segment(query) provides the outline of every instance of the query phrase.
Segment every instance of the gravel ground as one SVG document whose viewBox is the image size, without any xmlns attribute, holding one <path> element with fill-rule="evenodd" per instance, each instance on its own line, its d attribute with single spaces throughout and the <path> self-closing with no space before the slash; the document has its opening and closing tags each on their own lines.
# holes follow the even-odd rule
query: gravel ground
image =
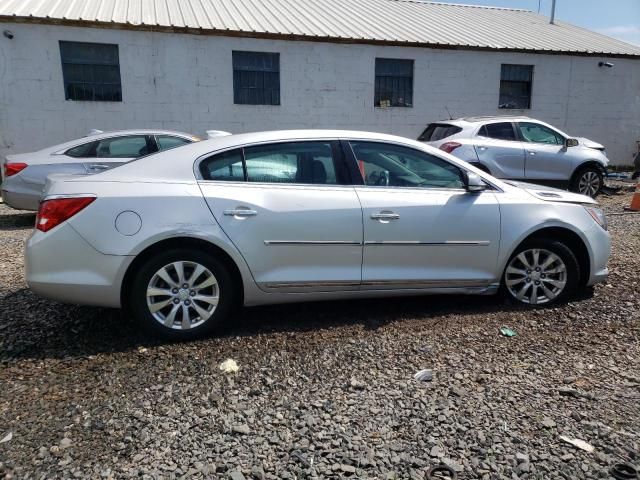
<svg viewBox="0 0 640 480">
<path fill-rule="evenodd" d="M 552 479 L 611 478 L 607 471 L 615 463 L 625 461 L 640 467 L 640 300 L 638 296 L 640 264 L 640 215 L 610 215 L 614 246 L 609 283 L 560 308 L 521 309 L 497 297 L 433 297 L 305 304 L 247 309 L 239 315 L 227 336 L 184 344 L 151 343 L 144 340 L 123 316 L 111 310 L 64 305 L 37 298 L 27 289 L 23 278 L 22 241 L 28 236 L 34 217 L 0 206 L 0 440 L 11 432 L 12 438 L 0 444 L 0 474 L 8 478 L 187 478 L 279 479 L 332 478 L 424 479 L 429 467 L 444 461 L 457 471 L 460 479 Z M 609 213 L 620 213 L 632 196 L 628 193 L 599 199 Z M 562 441 L 560 435 L 585 440 L 596 448 L 591 454 Z M 217 366 L 228 357 L 236 360 L 241 369 L 235 374 L 223 374 Z M 412 380 L 414 372 L 426 368 L 434 372 L 430 383 Z M 515 329 L 517 336 L 508 339 L 498 333 L 503 324 Z"/>
</svg>

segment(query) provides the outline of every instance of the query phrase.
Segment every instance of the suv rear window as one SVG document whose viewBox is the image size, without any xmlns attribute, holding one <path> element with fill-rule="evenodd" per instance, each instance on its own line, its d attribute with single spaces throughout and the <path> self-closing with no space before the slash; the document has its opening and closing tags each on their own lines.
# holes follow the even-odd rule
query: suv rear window
<svg viewBox="0 0 640 480">
<path fill-rule="evenodd" d="M 436 141 L 441 140 L 458 133 L 462 131 L 460 127 L 453 125 L 441 123 L 433 123 L 428 125 L 426 129 L 423 132 L 418 138 L 419 141 Z"/>
<path fill-rule="evenodd" d="M 496 139 L 512 141 L 516 141 L 516 136 L 511 122 L 502 122 L 500 123 L 493 123 L 484 125 L 479 131 L 477 135 L 489 138 Z"/>
</svg>

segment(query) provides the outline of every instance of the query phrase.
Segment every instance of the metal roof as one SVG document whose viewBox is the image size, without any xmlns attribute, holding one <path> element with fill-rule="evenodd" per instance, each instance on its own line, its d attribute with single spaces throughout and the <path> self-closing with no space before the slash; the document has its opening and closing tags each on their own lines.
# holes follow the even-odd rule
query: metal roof
<svg viewBox="0 0 640 480">
<path fill-rule="evenodd" d="M 548 18 L 527 10 L 440 3 L 417 0 L 0 0 L 0 21 L 19 21 L 180 32 L 290 39 L 423 46 L 428 47 L 477 49 L 640 57 L 640 46 L 636 46 L 563 22 L 550 23 Z"/>
</svg>

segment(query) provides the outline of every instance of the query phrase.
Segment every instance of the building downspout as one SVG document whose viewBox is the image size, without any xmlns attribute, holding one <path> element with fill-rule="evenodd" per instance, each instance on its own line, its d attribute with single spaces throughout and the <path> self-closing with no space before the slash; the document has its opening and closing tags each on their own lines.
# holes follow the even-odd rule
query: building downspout
<svg viewBox="0 0 640 480">
<path fill-rule="evenodd" d="M 552 0 L 552 6 L 551 11 L 550 24 L 554 24 L 555 17 L 556 1 L 557 0 Z"/>
</svg>

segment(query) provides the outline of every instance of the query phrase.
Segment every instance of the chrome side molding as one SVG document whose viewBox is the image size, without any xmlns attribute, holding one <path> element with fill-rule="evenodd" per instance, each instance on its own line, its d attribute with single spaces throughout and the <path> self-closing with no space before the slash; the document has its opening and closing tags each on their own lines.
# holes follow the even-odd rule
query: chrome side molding
<svg viewBox="0 0 640 480">
<path fill-rule="evenodd" d="M 436 242 L 406 241 L 365 241 L 364 244 L 367 245 L 388 245 L 409 246 L 413 245 L 422 246 L 488 246 L 492 242 L 483 240 L 477 241 L 466 241 L 450 240 L 452 241 Z"/>
<path fill-rule="evenodd" d="M 488 246 L 492 242 L 483 240 L 475 241 L 466 241 L 450 240 L 452 241 L 436 242 L 406 241 L 365 241 L 364 245 L 374 245 L 423 246 Z M 284 245 L 348 245 L 359 246 L 364 243 L 357 241 L 344 241 L 340 240 L 320 241 L 279 240 L 264 240 L 264 244 L 269 246 Z"/>
<path fill-rule="evenodd" d="M 350 245 L 359 246 L 363 244 L 359 241 L 344 241 L 340 240 L 328 241 L 308 241 L 286 240 L 265 240 L 264 243 L 266 245 L 326 245 Z"/>
</svg>

